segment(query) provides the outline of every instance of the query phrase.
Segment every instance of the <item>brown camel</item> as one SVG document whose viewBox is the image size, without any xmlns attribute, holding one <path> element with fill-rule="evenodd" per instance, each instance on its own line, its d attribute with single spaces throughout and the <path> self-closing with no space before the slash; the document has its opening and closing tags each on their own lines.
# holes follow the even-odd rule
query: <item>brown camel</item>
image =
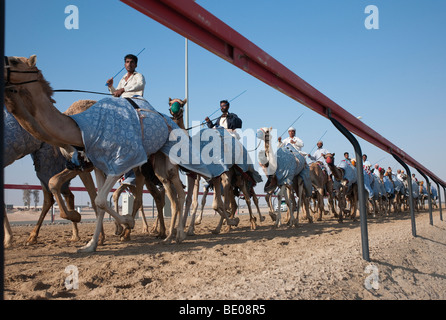
<svg viewBox="0 0 446 320">
<path fill-rule="evenodd" d="M 265 143 L 265 150 L 261 150 L 259 153 L 260 164 L 268 176 L 268 180 L 266 183 L 264 188 L 266 193 L 270 193 L 278 187 L 277 182 L 277 178 L 275 174 L 271 172 L 269 167 L 277 166 L 273 150 L 270 146 L 272 128 L 264 127 L 260 129 L 263 135 L 263 139 Z M 290 195 L 294 198 L 293 191 L 294 191 L 299 200 L 297 207 L 297 215 L 295 220 L 294 217 L 294 204 L 289 204 L 290 218 L 288 222 L 288 226 L 296 226 L 299 220 L 299 207 L 305 208 L 306 213 L 306 217 L 311 224 L 314 221 L 310 214 L 309 203 L 309 198 L 312 194 L 306 194 L 302 178 L 297 174 L 293 179 L 293 180 L 291 185 L 285 184 L 286 187 L 291 191 Z M 276 217 L 276 221 L 275 226 L 279 225 L 280 213 L 280 205 L 279 207 L 279 211 Z M 282 198 L 278 197 L 279 204 Z M 298 158 L 294 159 L 298 162 Z"/>
<path fill-rule="evenodd" d="M 339 188 L 340 189 L 336 190 L 339 208 L 338 221 L 342 223 L 343 221 L 343 213 L 347 214 L 346 205 L 346 201 L 349 200 L 351 204 L 351 218 L 353 221 L 356 217 L 357 206 L 358 196 L 358 191 L 357 184 L 353 183 L 349 189 L 348 186 L 349 181 L 344 178 L 344 170 L 334 165 L 334 159 L 335 153 L 329 153 L 324 156 L 327 164 L 331 171 L 335 180 L 340 182 Z"/>
<path fill-rule="evenodd" d="M 331 209 L 332 213 L 337 214 L 335 209 L 333 195 L 333 182 L 330 176 L 323 170 L 318 162 L 314 162 L 310 164 L 310 173 L 311 181 L 313 186 L 316 191 L 316 195 L 317 211 L 319 212 L 318 221 L 322 221 L 322 213 L 325 213 L 324 202 L 325 189 L 328 193 L 329 206 Z"/>
<path fill-rule="evenodd" d="M 227 221 L 229 226 L 237 226 L 239 222 L 239 218 L 231 219 L 229 216 L 227 208 L 229 207 L 226 200 L 230 197 L 225 197 L 225 201 L 222 200 L 222 196 L 228 192 L 228 188 L 230 188 L 230 184 L 223 174 L 221 176 L 212 178 L 211 183 L 215 186 L 220 186 L 224 179 L 223 188 L 223 195 L 221 192 L 221 188 L 216 188 L 215 187 L 212 208 L 220 214 L 222 218 L 216 229 L 213 230 L 213 233 L 220 233 L 222 222 L 223 220 Z M 185 225 L 187 217 L 190 207 L 192 207 L 192 212 L 191 221 L 187 233 L 189 235 L 194 235 L 195 222 L 198 205 L 199 181 L 201 179 L 201 175 L 190 172 L 187 174 L 188 180 L 187 190 L 188 189 L 183 225 Z M 173 121 L 182 129 L 188 133 L 184 126 L 183 115 L 183 111 L 186 100 L 174 99 L 169 98 L 169 110 L 172 116 Z M 176 101 L 179 105 L 175 105 L 175 112 L 172 111 L 172 107 Z"/>
<path fill-rule="evenodd" d="M 10 57 L 5 59 L 7 66 L 5 70 L 6 86 L 5 97 L 9 104 L 8 109 L 25 129 L 38 139 L 59 147 L 63 147 L 69 151 L 74 147 L 85 148 L 81 131 L 73 119 L 61 113 L 54 107 L 52 97 L 52 89 L 36 66 L 36 56 L 32 56 L 28 59 L 24 58 Z M 120 216 L 107 204 L 107 195 L 120 176 L 110 175 L 105 177 L 102 171 L 95 168 L 96 181 L 98 186 L 98 192 L 95 202 L 98 210 L 98 214 L 95 232 L 90 242 L 79 251 L 91 252 L 96 250 L 103 223 L 104 212 L 110 213 L 119 223 L 132 229 L 134 225 L 134 220 L 132 216 Z M 180 216 L 180 225 L 182 220 L 182 208 L 184 201 L 184 193 L 178 174 L 170 161 L 159 162 L 162 160 L 155 154 L 150 158 L 156 173 L 162 175 L 161 180 L 167 192 L 172 204 L 172 212 Z M 186 235 L 180 226 L 176 236 L 178 242 L 182 241 Z M 176 192 L 172 191 L 171 182 L 174 186 Z"/>
</svg>

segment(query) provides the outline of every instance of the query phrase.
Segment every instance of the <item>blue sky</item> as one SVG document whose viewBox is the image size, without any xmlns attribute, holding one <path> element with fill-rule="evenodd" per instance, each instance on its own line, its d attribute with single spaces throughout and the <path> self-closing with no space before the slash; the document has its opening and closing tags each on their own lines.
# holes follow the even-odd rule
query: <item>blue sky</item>
<svg viewBox="0 0 446 320">
<path fill-rule="evenodd" d="M 405 151 L 444 180 L 446 180 L 446 168 L 441 160 L 446 156 L 445 145 L 446 51 L 444 15 L 446 11 L 446 1 L 397 0 L 387 1 L 338 0 L 289 1 L 281 0 L 228 0 L 224 1 L 200 0 L 199 4 L 260 47 L 295 73 L 355 116 L 362 116 L 362 121 Z M 79 89 L 105 92 L 104 82 L 123 67 L 123 57 L 128 53 L 136 53 L 146 48 L 140 56 L 137 70 L 144 74 L 147 83 L 144 97 L 161 112 L 166 113 L 168 97 L 184 98 L 184 38 L 119 1 L 111 0 L 39 0 L 6 0 L 6 55 L 25 56 L 37 54 L 39 67 L 54 89 Z M 305 143 L 304 151 L 310 151 L 323 133 L 328 130 L 323 139 L 325 148 L 338 154 L 338 162 L 344 151 L 354 153 L 351 145 L 333 126 L 329 121 L 195 44 L 189 42 L 189 77 L 190 119 L 198 121 L 218 109 L 220 100 L 232 98 L 246 90 L 244 94 L 232 102 L 230 111 L 238 114 L 243 120 L 244 129 L 271 126 L 281 133 L 301 114 L 305 113 L 296 124 L 297 134 Z M 23 184 L 39 184 L 29 156 L 5 168 L 5 183 Z M 372 163 L 381 160 L 379 164 L 386 167 L 401 168 L 392 157 L 359 138 L 363 151 Z M 103 97 L 85 94 L 55 93 L 56 106 L 64 112 L 72 102 L 81 99 L 99 99 Z M 70 4 L 79 8 L 79 30 L 65 29 L 65 8 Z M 363 11 L 370 4 L 379 8 L 379 30 L 366 30 L 364 22 L 368 15 Z M 5 191 L 6 203 L 21 204 L 21 191 Z M 88 200 L 86 194 L 77 196 L 84 203 Z M 81 186 L 80 180 L 76 178 L 71 185 Z"/>
</svg>

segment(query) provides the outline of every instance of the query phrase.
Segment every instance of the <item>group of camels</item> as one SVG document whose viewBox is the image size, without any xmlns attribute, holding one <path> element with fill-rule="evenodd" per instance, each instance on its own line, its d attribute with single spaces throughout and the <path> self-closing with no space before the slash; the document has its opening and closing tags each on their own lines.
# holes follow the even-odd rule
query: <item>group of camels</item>
<svg viewBox="0 0 446 320">
<path fill-rule="evenodd" d="M 110 214 L 116 220 L 117 232 L 124 239 L 128 239 L 135 223 L 134 218 L 137 211 L 142 205 L 142 195 L 144 184 L 154 198 L 158 212 L 157 219 L 152 229 L 168 243 L 174 239 L 180 243 L 189 235 L 193 235 L 198 205 L 198 191 L 201 178 L 205 178 L 214 188 L 212 208 L 222 217 L 213 233 L 220 233 L 224 221 L 229 226 L 237 226 L 240 219 L 234 217 L 236 206 L 234 190 L 238 189 L 242 192 L 249 211 L 251 228 L 256 229 L 256 221 L 251 208 L 251 197 L 256 205 L 261 222 L 265 219 L 260 212 L 253 187 L 259 181 L 252 172 L 241 170 L 239 166 L 232 163 L 226 166 L 224 171 L 195 171 L 193 166 L 186 167 L 172 161 L 161 146 L 151 149 L 146 142 L 150 133 L 151 119 L 158 119 L 160 128 L 157 138 L 159 144 L 164 146 L 175 128 L 181 129 L 182 134 L 189 136 L 183 122 L 183 107 L 186 101 L 178 99 L 169 99 L 171 117 L 166 117 L 159 113 L 144 100 L 128 102 L 141 126 L 133 133 L 140 138 L 132 142 L 142 155 L 138 154 L 133 162 L 119 164 L 124 173 L 133 170 L 135 178 L 131 191 L 135 197 L 132 215 L 120 215 L 116 204 L 114 209 L 108 205 L 107 195 L 123 174 L 116 174 L 101 163 L 90 160 L 90 155 L 95 152 L 102 154 L 104 146 L 99 143 L 86 145 L 77 116 L 89 112 L 102 104 L 113 104 L 119 99 L 121 104 L 128 103 L 121 98 L 107 98 L 100 101 L 84 100 L 77 101 L 62 114 L 54 105 L 53 91 L 36 65 L 36 55 L 29 58 L 19 57 L 5 57 L 5 103 L 7 110 L 21 126 L 19 136 L 29 135 L 36 142 L 25 151 L 5 150 L 14 154 L 5 166 L 29 153 L 36 157 L 43 152 L 43 158 L 69 159 L 72 165 L 65 168 L 60 168 L 40 179 L 44 190 L 44 203 L 41 216 L 27 243 L 35 243 L 45 214 L 56 200 L 59 205 L 62 217 L 73 222 L 73 240 L 78 240 L 77 225 L 81 218 L 74 208 L 74 198 L 67 185 L 74 177 L 79 176 L 87 189 L 97 217 L 95 230 L 91 240 L 78 252 L 93 252 L 104 241 L 103 222 L 104 212 Z M 293 225 L 298 221 L 299 207 L 305 208 L 307 220 L 312 223 L 309 207 L 310 199 L 314 198 L 318 211 L 318 220 L 322 219 L 324 208 L 324 196 L 328 195 L 329 207 L 341 222 L 346 211 L 345 199 L 351 203 L 350 217 L 356 218 L 357 187 L 346 182 L 344 169 L 334 166 L 334 154 L 326 154 L 326 161 L 332 172 L 333 181 L 318 162 L 306 163 L 289 147 L 280 151 L 284 154 L 292 155 L 298 170 L 284 182 L 280 182 L 276 174 L 279 153 L 270 148 L 271 128 L 262 128 L 265 149 L 259 152 L 262 167 L 268 177 L 265 187 L 270 213 L 277 225 L 280 221 L 280 215 L 275 215 L 271 200 L 272 193 L 278 188 L 282 188 L 279 198 L 283 195 L 288 201 L 288 224 Z M 166 230 L 163 212 L 166 194 L 170 201 L 172 215 L 169 232 Z M 5 212 L 6 248 L 12 244 L 12 234 Z M 187 173 L 187 198 L 180 177 L 180 170 Z M 303 168 L 309 171 L 313 193 L 309 191 Z M 191 217 L 187 233 L 184 228 L 190 211 Z M 339 181 L 339 186 L 334 193 L 334 181 Z M 335 211 L 335 194 L 340 211 Z M 117 148 L 124 148 L 123 142 L 116 142 Z M 91 175 L 92 170 L 95 174 L 96 186 Z M 297 220 L 292 216 L 297 208 Z M 118 189 L 115 200 L 123 189 Z M 300 203 L 295 203 L 294 192 Z M 144 228 L 149 229 L 143 218 Z M 144 163 L 136 159 L 145 158 Z"/>
</svg>

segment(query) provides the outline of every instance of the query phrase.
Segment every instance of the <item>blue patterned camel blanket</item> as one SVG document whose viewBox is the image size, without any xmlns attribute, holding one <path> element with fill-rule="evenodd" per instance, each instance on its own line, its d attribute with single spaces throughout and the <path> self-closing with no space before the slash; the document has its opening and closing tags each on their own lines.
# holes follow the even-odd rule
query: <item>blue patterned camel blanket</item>
<svg viewBox="0 0 446 320">
<path fill-rule="evenodd" d="M 42 143 L 42 142 L 35 138 L 29 133 L 24 129 L 22 128 L 13 115 L 8 112 L 4 106 L 4 167 L 5 167 L 11 164 L 16 160 L 21 158 L 39 149 Z"/>
<path fill-rule="evenodd" d="M 193 160 L 199 158 L 199 150 L 195 149 L 187 134 L 169 117 L 156 111 L 145 99 L 132 99 L 141 108 L 137 110 L 124 98 L 106 98 L 99 101 L 87 110 L 79 114 L 69 116 L 77 123 L 81 130 L 86 154 L 90 161 L 107 175 L 121 175 L 136 167 L 143 165 L 150 155 L 160 151 L 169 156 L 171 161 L 206 177 L 213 177 L 211 173 L 205 164 Z M 178 145 L 178 137 L 185 147 L 181 149 L 189 152 L 181 152 L 175 159 L 171 158 L 172 148 Z"/>
<path fill-rule="evenodd" d="M 306 162 L 305 158 L 291 145 L 288 144 L 279 148 L 276 153 L 277 160 L 277 167 L 275 173 L 279 186 L 286 184 L 291 185 L 293 180 L 296 175 L 299 175 L 303 179 L 304 185 L 307 195 L 311 195 L 312 191 L 312 187 L 309 167 Z"/>
<path fill-rule="evenodd" d="M 200 150 L 199 158 L 193 159 L 192 160 L 206 165 L 212 176 L 212 177 L 216 177 L 227 171 L 235 165 L 236 165 L 244 172 L 250 173 L 256 183 L 261 182 L 262 178 L 255 169 L 247 150 L 243 144 L 225 129 L 220 127 L 221 128 L 205 128 L 196 133 L 191 139 L 194 146 Z"/>
<path fill-rule="evenodd" d="M 40 181 L 42 186 L 45 190 L 49 192 L 48 184 L 50 179 L 55 175 L 63 171 L 66 167 L 66 160 L 61 153 L 59 148 L 50 145 L 46 143 L 42 143 L 41 148 L 31 154 L 33 161 L 37 177 Z M 62 193 L 69 191 L 69 187 L 70 181 L 66 181 L 61 188 Z"/>
<path fill-rule="evenodd" d="M 372 174 L 370 171 L 363 169 L 364 181 L 364 185 L 365 189 L 368 193 L 369 197 L 369 199 L 373 199 L 375 196 L 375 191 L 373 187 L 374 181 L 374 179 Z"/>
<path fill-rule="evenodd" d="M 347 188 L 347 192 L 348 192 L 353 184 L 357 182 L 357 177 L 356 168 L 352 165 L 350 161 L 346 161 L 344 158 L 338 165 L 337 167 L 343 170 L 344 174 L 342 178 L 348 180 Z M 333 185 L 335 190 L 339 190 L 339 189 L 341 185 L 341 181 L 334 179 L 334 183 Z"/>
</svg>

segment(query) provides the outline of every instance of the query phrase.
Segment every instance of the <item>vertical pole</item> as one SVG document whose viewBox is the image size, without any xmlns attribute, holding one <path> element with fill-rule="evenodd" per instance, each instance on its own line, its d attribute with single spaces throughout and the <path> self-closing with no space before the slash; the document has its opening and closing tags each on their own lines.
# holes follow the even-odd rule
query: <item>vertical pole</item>
<svg viewBox="0 0 446 320">
<path fill-rule="evenodd" d="M 406 171 L 407 175 L 409 194 L 409 205 L 411 220 L 412 229 L 412 233 L 413 237 L 416 237 L 416 224 L 415 220 L 414 207 L 413 192 L 412 183 L 411 172 L 408 166 L 396 155 L 392 153 L 392 155 L 403 167 Z"/>
<path fill-rule="evenodd" d="M 0 121 L 0 151 L 1 149 L 0 160 L 1 170 L 3 170 L 2 174 L 0 176 L 0 186 L 1 190 L 0 195 L 0 202 L 3 207 L 3 211 L 1 214 L 0 223 L 1 221 L 0 230 L 0 239 L 1 243 L 0 256 L 0 300 L 4 300 L 4 235 L 5 237 L 4 228 L 4 213 L 6 214 L 4 203 L 4 157 L 3 159 L 4 149 L 4 118 L 3 112 L 1 112 Z M 5 36 L 4 32 L 5 28 L 5 0 L 0 0 L 0 27 L 1 31 L 0 40 L 0 48 L 1 58 L 0 64 L 1 68 L 0 83 L 0 100 L 3 106 L 4 104 L 4 58 L 3 60 L 4 52 L 4 42 Z"/>
<path fill-rule="evenodd" d="M 442 211 L 441 194 L 440 186 L 438 182 L 436 182 L 437 188 L 438 197 L 439 203 L 440 219 L 442 222 L 443 220 Z"/>
<path fill-rule="evenodd" d="M 189 129 L 189 104 L 190 106 L 189 99 L 189 87 L 188 83 L 189 81 L 188 62 L 188 40 L 189 39 L 185 38 L 185 99 L 187 99 L 187 101 L 184 107 L 185 115 L 185 127 Z"/>
<path fill-rule="evenodd" d="M 331 121 L 334 125 L 352 144 L 354 148 L 357 161 L 356 165 L 357 175 L 358 195 L 360 215 L 361 238 L 363 259 L 367 261 L 370 261 L 368 236 L 367 221 L 366 198 L 365 196 L 364 175 L 363 170 L 362 151 L 360 146 L 358 142 L 354 136 L 340 123 L 335 119 L 331 117 L 331 111 L 332 110 L 328 109 L 328 116 Z"/>
<path fill-rule="evenodd" d="M 428 194 L 428 198 L 429 214 L 430 225 L 433 225 L 432 206 L 432 204 L 430 194 Z M 428 193 L 429 193 L 430 189 L 430 183 L 428 178 L 422 171 L 417 168 L 417 170 L 424 178 L 426 182 L 427 186 L 426 187 L 428 191 L 429 189 Z"/>
</svg>

